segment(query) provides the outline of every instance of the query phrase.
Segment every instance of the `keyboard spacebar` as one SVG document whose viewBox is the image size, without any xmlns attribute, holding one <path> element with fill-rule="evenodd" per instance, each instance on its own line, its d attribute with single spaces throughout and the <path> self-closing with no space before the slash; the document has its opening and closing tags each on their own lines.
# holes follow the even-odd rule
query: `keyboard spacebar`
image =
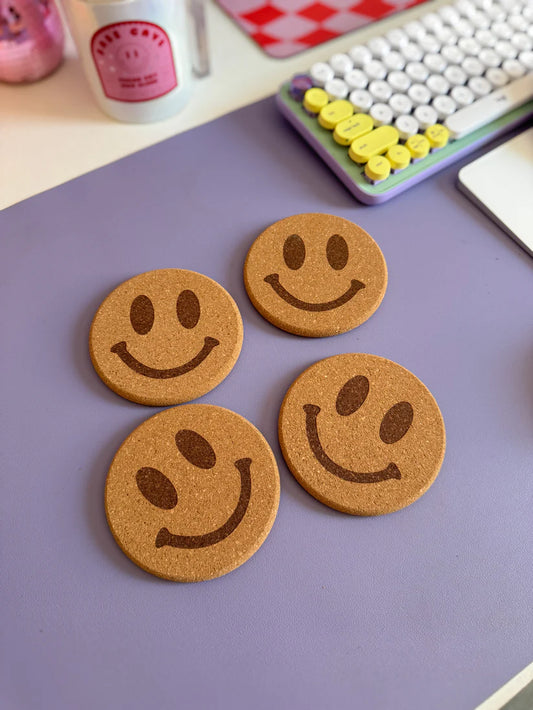
<svg viewBox="0 0 533 710">
<path fill-rule="evenodd" d="M 476 130 L 525 103 L 533 97 L 533 73 L 530 73 L 468 106 L 461 109 L 451 116 L 447 118 L 444 124 L 449 130 L 453 138 L 458 139 Z"/>
</svg>

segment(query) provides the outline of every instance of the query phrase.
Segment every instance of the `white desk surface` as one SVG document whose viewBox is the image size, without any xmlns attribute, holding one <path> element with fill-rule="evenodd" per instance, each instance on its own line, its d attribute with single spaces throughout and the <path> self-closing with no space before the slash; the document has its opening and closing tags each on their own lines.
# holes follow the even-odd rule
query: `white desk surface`
<svg viewBox="0 0 533 710">
<path fill-rule="evenodd" d="M 119 123 L 105 116 L 95 104 L 71 39 L 67 40 L 65 61 L 56 72 L 42 81 L 27 85 L 0 84 L 0 209 L 186 130 L 275 93 L 280 84 L 294 73 L 305 70 L 315 61 L 323 59 L 337 51 L 344 51 L 377 31 L 368 27 L 286 60 L 268 58 L 212 1 L 206 3 L 212 74 L 208 77 L 197 81 L 193 98 L 182 112 L 162 122 L 142 125 Z M 398 17 L 380 22 L 380 30 L 384 31 L 400 23 Z M 424 11 L 418 7 L 402 14 L 401 24 Z"/>
</svg>

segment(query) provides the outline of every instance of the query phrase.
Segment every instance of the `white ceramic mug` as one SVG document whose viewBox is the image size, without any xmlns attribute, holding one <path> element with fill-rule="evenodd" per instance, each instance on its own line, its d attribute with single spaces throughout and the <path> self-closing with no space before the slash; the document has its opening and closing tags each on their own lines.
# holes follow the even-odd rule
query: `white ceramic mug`
<svg viewBox="0 0 533 710">
<path fill-rule="evenodd" d="M 116 119 L 131 122 L 147 122 L 161 120 L 179 111 L 188 102 L 192 89 L 192 56 L 190 34 L 194 34 L 195 54 L 195 73 L 200 76 L 208 73 L 208 65 L 203 0 L 63 0 L 63 6 L 87 76 L 96 100 L 104 112 Z M 194 33 L 189 31 L 194 25 Z"/>
</svg>

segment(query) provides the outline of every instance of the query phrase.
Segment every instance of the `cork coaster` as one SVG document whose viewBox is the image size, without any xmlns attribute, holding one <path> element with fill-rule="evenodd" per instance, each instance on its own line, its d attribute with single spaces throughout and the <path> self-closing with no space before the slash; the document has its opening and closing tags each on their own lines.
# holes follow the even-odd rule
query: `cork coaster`
<svg viewBox="0 0 533 710">
<path fill-rule="evenodd" d="M 169 580 L 188 582 L 207 580 L 223 575 L 240 566 L 254 554 L 265 540 L 275 520 L 279 501 L 279 477 L 275 458 L 266 440 L 252 424 L 236 413 L 217 406 L 193 404 L 165 410 L 148 419 L 132 432 L 120 447 L 111 465 L 106 482 L 105 501 L 106 514 L 111 531 L 121 549 L 136 565 L 155 575 Z"/>
<path fill-rule="evenodd" d="M 103 301 L 95 316 L 91 327 L 89 341 L 91 359 L 99 376 L 112 390 L 129 400 L 146 405 L 167 405 L 185 402 L 203 395 L 218 385 L 231 371 L 240 353 L 243 336 L 242 320 L 236 304 L 226 290 L 213 280 L 199 273 L 177 269 L 163 269 L 140 274 L 121 284 Z"/>
<path fill-rule="evenodd" d="M 376 243 L 362 228 L 345 219 L 327 214 L 309 213 L 284 218 L 269 227 L 253 242 L 246 259 L 244 269 L 244 283 L 251 301 L 260 314 L 274 325 L 290 333 L 313 337 L 330 336 L 348 331 L 360 325 L 370 317 L 381 303 L 387 286 L 387 268 L 382 252 Z"/>
<path fill-rule="evenodd" d="M 445 431 L 443 419 L 437 404 L 426 386 L 408 370 L 389 360 L 369 354 L 341 354 L 319 361 L 303 372 L 290 387 L 283 401 L 279 418 L 279 436 L 283 455 L 293 475 L 310 494 L 332 508 L 355 515 L 377 515 L 396 511 L 412 503 L 426 492 L 438 474 L 445 453 Z"/>
</svg>

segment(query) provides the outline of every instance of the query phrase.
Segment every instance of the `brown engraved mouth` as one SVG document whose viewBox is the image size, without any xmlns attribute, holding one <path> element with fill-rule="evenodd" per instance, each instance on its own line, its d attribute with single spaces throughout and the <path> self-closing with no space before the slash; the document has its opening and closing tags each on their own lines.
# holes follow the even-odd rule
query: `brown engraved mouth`
<svg viewBox="0 0 533 710">
<path fill-rule="evenodd" d="M 303 310 L 317 312 L 329 311 L 343 305 L 353 298 L 359 290 L 365 288 L 365 284 L 355 279 L 352 280 L 350 286 L 345 293 L 333 300 L 327 302 L 317 303 L 312 303 L 300 300 L 287 291 L 279 282 L 279 274 L 274 273 L 266 276 L 263 281 L 270 284 L 275 293 L 291 306 Z"/>
<path fill-rule="evenodd" d="M 235 530 L 242 520 L 248 508 L 251 494 L 251 479 L 250 468 L 252 461 L 249 457 L 235 461 L 235 466 L 239 472 L 241 480 L 241 490 L 237 505 L 233 513 L 223 525 L 212 532 L 201 535 L 177 535 L 170 533 L 167 528 L 161 528 L 156 538 L 155 545 L 157 549 L 167 545 L 178 548 L 195 549 L 206 547 L 218 543 L 227 537 Z"/>
<path fill-rule="evenodd" d="M 311 404 L 307 404 L 302 406 L 306 415 L 306 432 L 310 447 L 316 459 L 327 471 L 340 478 L 349 482 L 364 483 L 374 483 L 384 481 L 390 479 L 401 479 L 401 474 L 399 469 L 395 463 L 390 463 L 386 468 L 379 471 L 369 472 L 356 472 L 345 468 L 334 462 L 325 452 L 320 441 L 317 425 L 317 418 L 318 414 L 321 410 L 319 406 Z"/>
<path fill-rule="evenodd" d="M 133 356 L 129 352 L 125 341 L 119 342 L 111 347 L 111 352 L 116 353 L 127 366 L 135 372 L 144 376 L 156 379 L 168 379 L 184 375 L 200 365 L 206 358 L 214 348 L 220 344 L 217 339 L 210 337 L 206 337 L 202 349 L 190 360 L 182 365 L 173 368 L 165 369 L 158 369 L 147 366 L 140 362 Z"/>
</svg>

